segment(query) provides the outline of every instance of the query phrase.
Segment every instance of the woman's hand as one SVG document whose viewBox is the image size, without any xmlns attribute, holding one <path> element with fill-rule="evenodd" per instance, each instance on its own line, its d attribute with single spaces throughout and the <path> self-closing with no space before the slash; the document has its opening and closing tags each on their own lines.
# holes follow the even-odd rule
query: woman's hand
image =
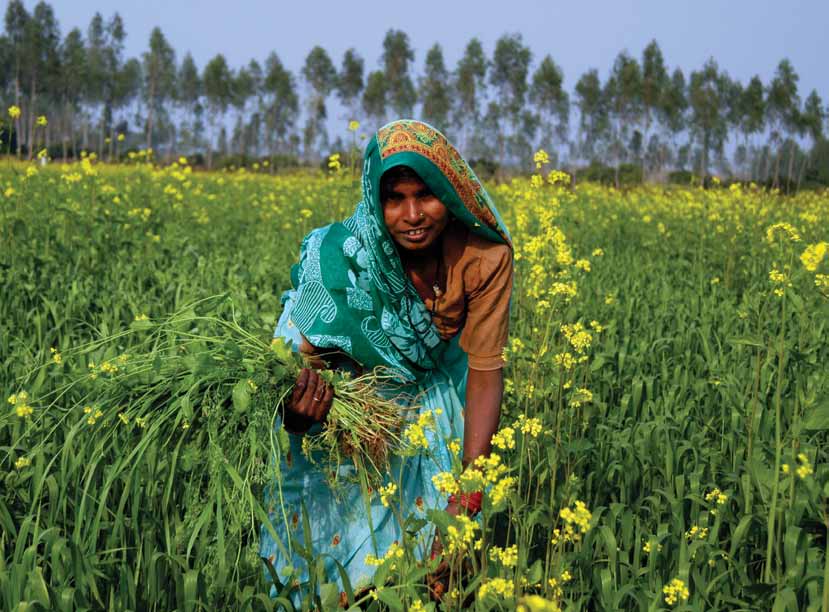
<svg viewBox="0 0 829 612">
<path fill-rule="evenodd" d="M 303 433 L 309 429 L 314 422 L 320 422 L 324 420 L 330 410 L 333 400 L 334 391 L 332 386 L 324 381 L 316 371 L 310 368 L 303 368 L 300 373 L 295 383 L 285 416 L 285 422 L 286 428 L 294 433 Z"/>
</svg>

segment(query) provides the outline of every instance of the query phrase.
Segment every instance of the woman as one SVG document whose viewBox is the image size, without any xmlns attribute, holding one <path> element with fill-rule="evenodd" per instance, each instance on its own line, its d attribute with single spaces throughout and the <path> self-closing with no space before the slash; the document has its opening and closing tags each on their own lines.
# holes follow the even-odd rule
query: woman
<svg viewBox="0 0 829 612">
<path fill-rule="evenodd" d="M 366 147 L 362 181 L 363 197 L 350 219 L 312 231 L 303 242 L 299 264 L 292 269 L 293 290 L 283 295 L 284 309 L 274 335 L 292 340 L 295 349 L 311 356 L 334 352 L 347 355 L 357 368 L 390 367 L 409 383 L 400 390 L 417 398 L 422 410 L 437 410 L 436 431 L 427 434 L 431 458 L 420 456 L 392 462 L 391 479 L 402 473 L 399 492 L 404 509 L 445 507 L 449 513 L 474 512 L 480 507 L 480 495 L 443 500 L 432 484 L 432 475 L 451 468 L 451 456 L 444 439 L 463 440 L 463 465 L 490 451 L 490 440 L 498 425 L 503 387 L 501 354 L 506 342 L 513 266 L 511 239 L 492 202 L 472 170 L 442 134 L 425 123 L 401 119 L 381 128 Z M 300 373 L 283 424 L 290 433 L 290 451 L 283 454 L 280 485 L 270 492 L 270 517 L 280 541 L 264 528 L 260 553 L 272 561 L 277 570 L 296 567 L 301 582 L 309 577 L 303 560 L 295 552 L 296 543 L 303 547 L 302 504 L 306 506 L 314 555 L 326 554 L 325 580 L 340 582 L 335 558 L 345 570 L 355 591 L 370 584 L 375 568 L 365 564 L 366 555 L 382 556 L 401 537 L 400 526 L 376 496 L 372 499 L 369 516 L 357 485 L 336 496 L 329 490 L 324 473 L 307 462 L 301 452 L 302 434 L 323 421 L 334 393 L 311 368 Z"/>
</svg>

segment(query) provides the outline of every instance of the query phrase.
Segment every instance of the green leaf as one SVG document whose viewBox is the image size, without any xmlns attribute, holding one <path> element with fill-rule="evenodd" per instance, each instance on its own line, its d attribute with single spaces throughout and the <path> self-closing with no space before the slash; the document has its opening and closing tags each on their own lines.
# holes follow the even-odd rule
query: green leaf
<svg viewBox="0 0 829 612">
<path fill-rule="evenodd" d="M 595 372 L 601 369 L 605 363 L 605 357 L 602 355 L 598 355 L 593 361 L 590 365 L 590 371 Z"/>
<path fill-rule="evenodd" d="M 786 296 L 788 297 L 789 301 L 793 308 L 794 312 L 800 313 L 804 311 L 804 306 L 803 299 L 793 291 L 787 291 Z"/>
<path fill-rule="evenodd" d="M 339 592 L 338 585 L 332 582 L 328 582 L 320 585 L 320 592 L 322 605 L 322 609 L 329 610 L 337 609 L 339 605 Z"/>
<path fill-rule="evenodd" d="M 229 339 L 224 342 L 222 349 L 223 348 L 226 358 L 232 361 L 240 362 L 244 359 L 244 354 L 236 342 Z"/>
<path fill-rule="evenodd" d="M 291 341 L 287 340 L 285 341 L 281 338 L 274 338 L 274 340 L 270 346 L 272 351 L 282 363 L 290 363 L 292 359 L 292 354 L 293 354 Z"/>
<path fill-rule="evenodd" d="M 450 515 L 443 510 L 427 510 L 427 516 L 428 520 L 433 523 L 444 532 L 447 529 L 450 523 Z"/>
<path fill-rule="evenodd" d="M 393 589 L 381 588 L 378 592 L 379 599 L 388 606 L 391 610 L 398 611 L 398 610 L 402 612 L 403 608 L 403 603 Z"/>
<path fill-rule="evenodd" d="M 797 598 L 794 592 L 791 588 L 787 587 L 782 590 L 776 595 L 772 609 L 772 612 L 798 612 L 799 608 L 797 601 Z"/>
<path fill-rule="evenodd" d="M 829 400 L 827 400 L 812 409 L 806 416 L 803 422 L 803 429 L 812 431 L 829 429 Z"/>
<path fill-rule="evenodd" d="M 30 597 L 48 608 L 50 603 L 50 599 L 47 586 L 40 567 L 35 567 L 29 574 L 28 586 Z"/>
<path fill-rule="evenodd" d="M 760 338 L 753 336 L 739 336 L 737 337 L 728 338 L 727 341 L 729 344 L 739 346 L 751 346 L 759 348 L 765 348 L 765 344 Z"/>
<path fill-rule="evenodd" d="M 234 408 L 237 412 L 242 413 L 246 412 L 250 404 L 250 388 L 247 380 L 239 380 L 234 386 L 232 392 L 232 400 Z"/>
<path fill-rule="evenodd" d="M 411 535 L 414 536 L 424 527 L 429 523 L 424 519 L 415 517 L 414 515 L 410 515 L 405 519 L 403 528 Z"/>
<path fill-rule="evenodd" d="M 533 584 L 541 581 L 543 574 L 543 568 L 541 559 L 537 559 L 531 566 L 528 570 L 527 575 L 528 581 Z"/>
</svg>

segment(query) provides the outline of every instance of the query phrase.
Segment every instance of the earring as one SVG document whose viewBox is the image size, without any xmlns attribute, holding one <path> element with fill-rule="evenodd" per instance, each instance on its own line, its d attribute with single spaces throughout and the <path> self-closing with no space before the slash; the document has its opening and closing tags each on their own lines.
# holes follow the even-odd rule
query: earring
<svg viewBox="0 0 829 612">
<path fill-rule="evenodd" d="M 420 211 L 419 216 L 420 218 L 424 218 L 425 217 L 425 213 L 421 212 Z"/>
</svg>

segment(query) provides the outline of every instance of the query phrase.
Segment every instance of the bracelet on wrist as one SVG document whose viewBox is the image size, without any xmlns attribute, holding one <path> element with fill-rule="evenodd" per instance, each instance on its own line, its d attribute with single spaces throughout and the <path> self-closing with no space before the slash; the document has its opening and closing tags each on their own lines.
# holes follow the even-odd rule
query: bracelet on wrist
<svg viewBox="0 0 829 612">
<path fill-rule="evenodd" d="M 468 514 L 474 515 L 481 511 L 483 497 L 483 493 L 479 491 L 471 493 L 460 493 L 459 497 L 454 494 L 450 495 L 448 502 L 451 504 L 456 504 L 465 509 Z"/>
</svg>

